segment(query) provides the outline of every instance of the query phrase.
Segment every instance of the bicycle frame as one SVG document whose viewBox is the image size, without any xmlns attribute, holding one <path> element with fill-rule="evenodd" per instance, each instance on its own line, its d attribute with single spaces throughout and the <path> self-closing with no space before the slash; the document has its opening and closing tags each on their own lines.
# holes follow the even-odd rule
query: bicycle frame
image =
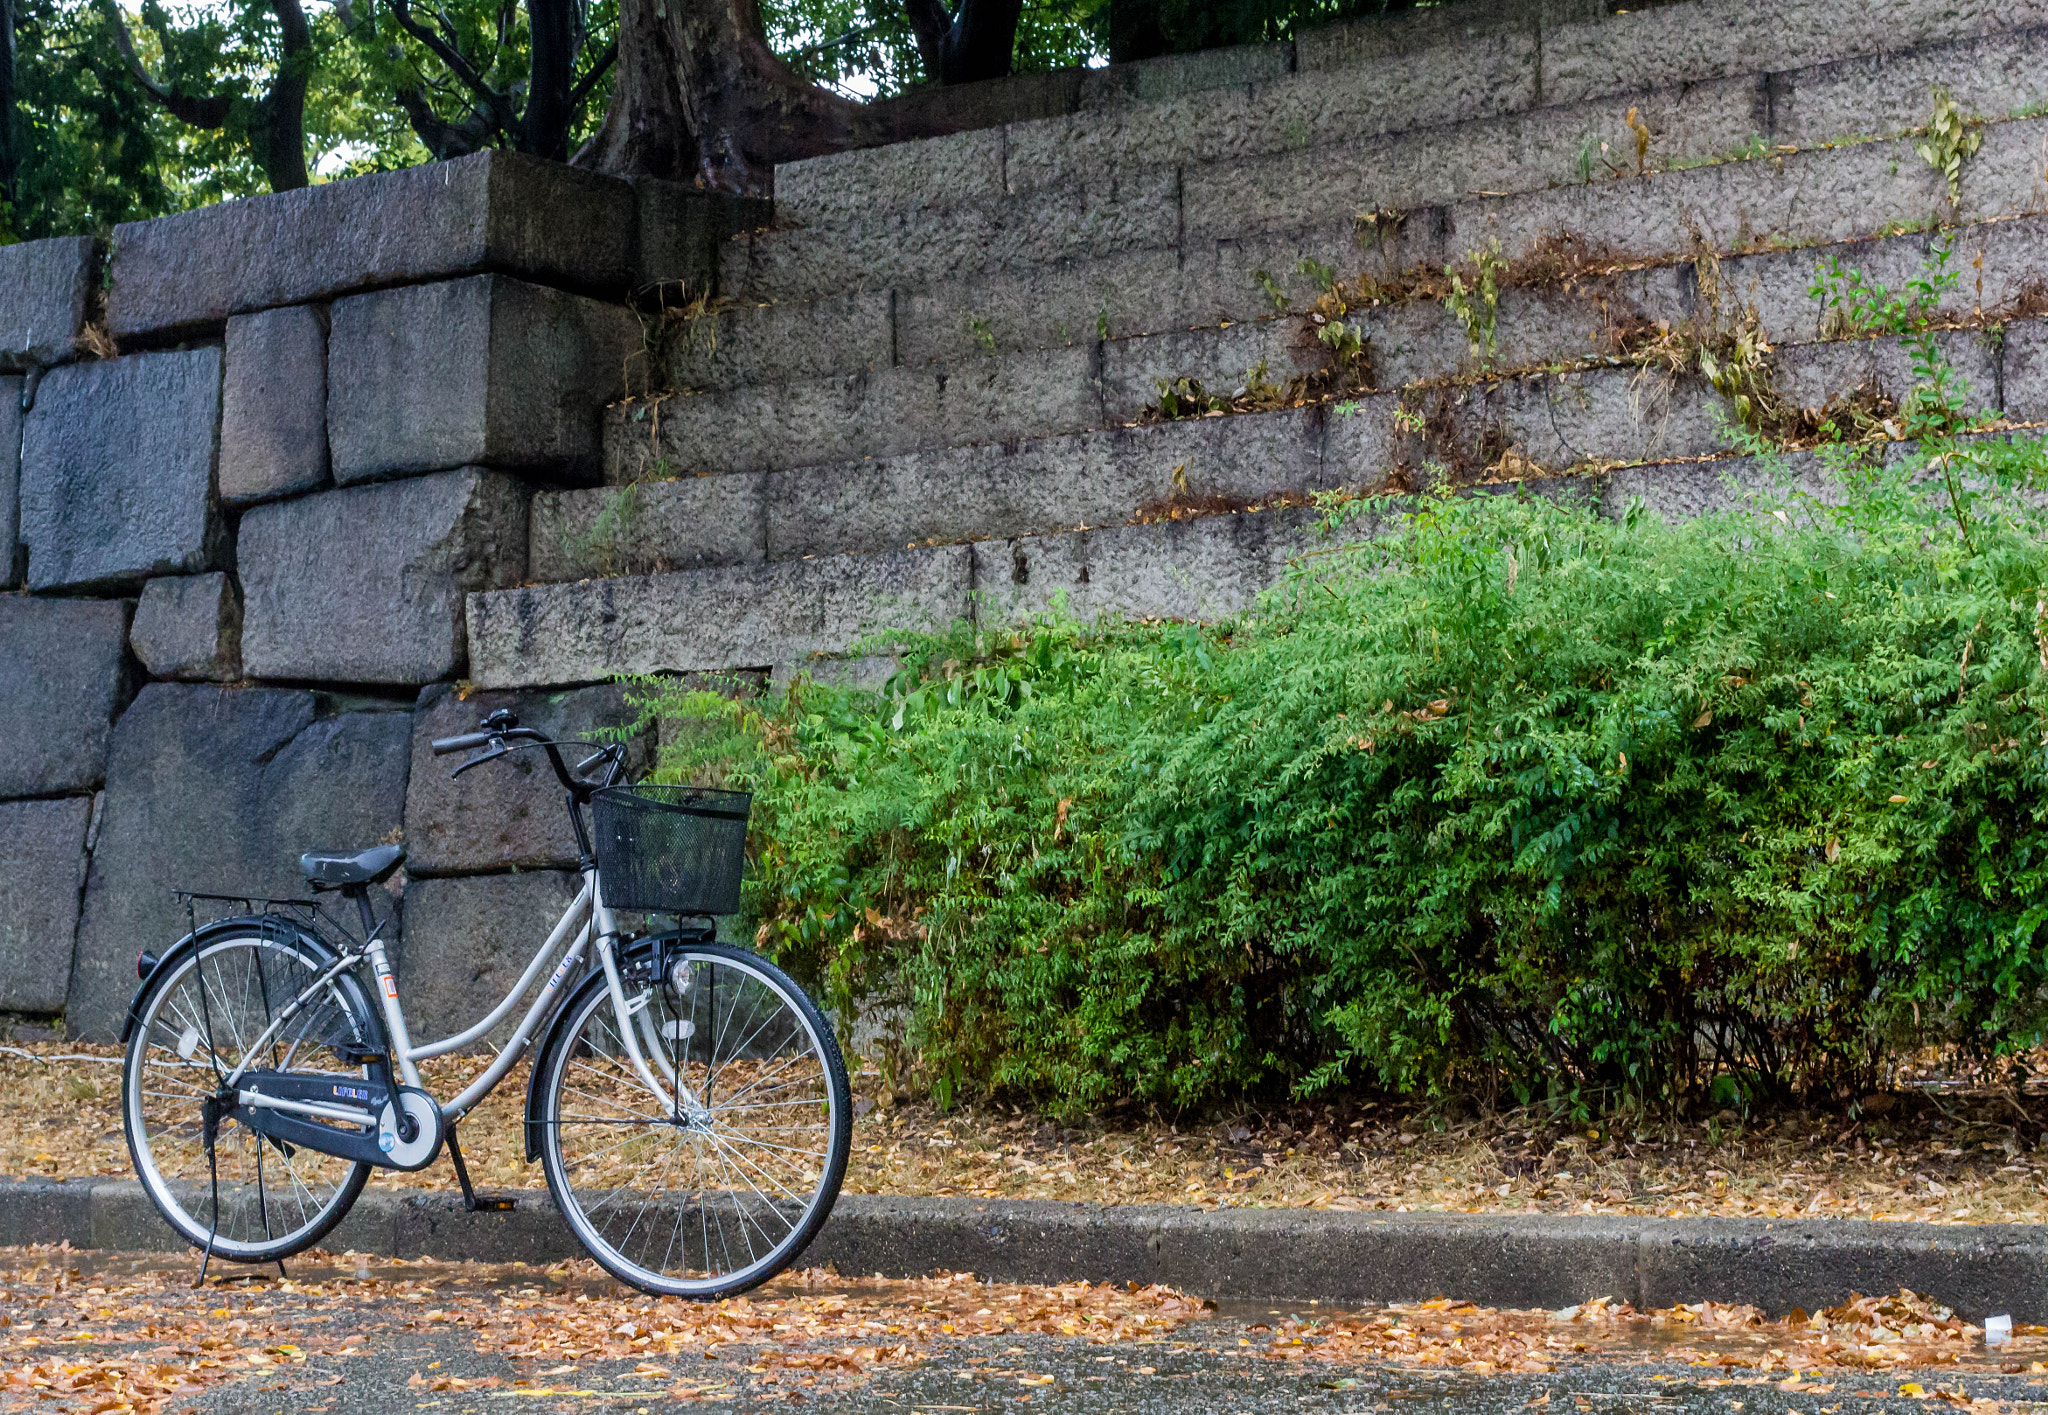
<svg viewBox="0 0 2048 1415">
<path fill-rule="evenodd" d="M 602 884 L 580 810 L 598 784 L 574 778 L 560 757 L 558 744 L 518 725 L 508 714 L 494 714 L 483 732 L 434 742 L 436 754 L 482 745 L 488 749 L 455 773 L 506 754 L 508 737 L 543 747 L 568 793 L 571 818 L 584 858 L 580 891 L 510 990 L 487 1015 L 463 1031 L 431 1043 L 414 1044 L 399 998 L 396 976 L 364 891 L 355 894 L 365 933 L 360 948 L 348 948 L 274 1018 L 222 1085 L 237 1092 L 237 1104 L 297 1113 L 326 1120 L 347 1119 L 375 1127 L 378 1118 L 367 1112 L 272 1095 L 239 1087 L 244 1074 L 282 1028 L 339 975 L 368 961 L 400 1083 L 424 1095 L 417 1062 L 476 1044 L 505 1019 L 534 984 L 565 939 L 574 937 L 503 1047 L 484 1070 L 452 1100 L 434 1102 L 445 1125 L 457 1122 L 494 1090 L 547 1025 L 580 970 L 593 939 L 613 1006 L 619 1037 L 640 1080 L 673 1116 L 694 1115 L 702 1108 L 665 1056 L 656 1036 L 644 1050 L 634 1024 L 636 1010 L 626 997 L 615 945 L 618 935 L 613 913 L 604 902 Z M 650 1051 L 668 1082 L 664 1084 L 648 1061 Z M 620 757 L 614 757 L 606 785 L 616 774 Z"/>
<path fill-rule="evenodd" d="M 464 1031 L 433 1042 L 414 1044 L 398 993 L 396 977 L 379 931 L 372 930 L 362 948 L 344 953 L 286 1006 L 247 1050 L 242 1063 L 224 1078 L 224 1088 L 233 1088 L 278 1032 L 336 976 L 366 961 L 371 968 L 399 1076 L 406 1086 L 423 1091 L 417 1062 L 475 1044 L 511 1012 L 573 929 L 574 938 L 510 1037 L 484 1070 L 454 1099 L 437 1103 L 445 1123 L 457 1122 L 493 1091 L 545 1027 L 569 988 L 595 932 L 598 958 L 605 974 L 620 1037 L 637 1074 L 662 1105 L 680 1114 L 698 1109 L 697 1098 L 669 1066 L 658 1045 L 644 1050 L 634 1022 L 636 1013 L 625 993 L 614 944 L 617 934 L 613 912 L 603 904 L 600 879 L 595 867 L 585 871 L 582 886 L 519 979 L 489 1014 Z M 368 1112 L 241 1091 L 238 1103 L 323 1118 L 377 1123 Z M 647 1058 L 650 1050 L 669 1084 L 658 1079 Z"/>
</svg>

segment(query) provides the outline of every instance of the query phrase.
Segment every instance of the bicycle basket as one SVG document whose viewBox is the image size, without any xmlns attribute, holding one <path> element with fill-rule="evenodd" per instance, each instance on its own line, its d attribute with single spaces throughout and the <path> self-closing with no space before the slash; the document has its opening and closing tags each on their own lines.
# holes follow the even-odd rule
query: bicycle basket
<svg viewBox="0 0 2048 1415">
<path fill-rule="evenodd" d="M 610 908 L 682 915 L 721 915 L 738 913 L 750 794 L 685 786 L 640 785 L 611 787 L 594 793 L 595 852 L 602 878 L 604 901 Z"/>
</svg>

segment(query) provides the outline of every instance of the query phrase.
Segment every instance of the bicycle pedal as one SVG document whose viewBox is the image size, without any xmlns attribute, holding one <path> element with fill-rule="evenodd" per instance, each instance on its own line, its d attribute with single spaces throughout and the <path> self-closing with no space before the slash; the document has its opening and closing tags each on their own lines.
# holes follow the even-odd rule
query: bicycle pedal
<svg viewBox="0 0 2048 1415">
<path fill-rule="evenodd" d="M 470 1212 L 516 1212 L 517 1200 L 511 1197 L 483 1196 L 475 1196 L 465 1205 Z"/>
</svg>

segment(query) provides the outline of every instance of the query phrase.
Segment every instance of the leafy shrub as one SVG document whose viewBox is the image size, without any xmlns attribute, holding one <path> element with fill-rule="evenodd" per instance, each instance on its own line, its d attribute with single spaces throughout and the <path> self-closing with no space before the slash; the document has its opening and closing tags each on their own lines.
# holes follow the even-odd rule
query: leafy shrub
<svg viewBox="0 0 2048 1415">
<path fill-rule="evenodd" d="M 1986 1053 L 2021 1048 L 2041 1027 L 2048 857 L 2043 518 L 2026 497 L 1982 490 L 2037 474 L 2039 446 L 1994 440 L 1965 447 L 1974 469 L 1964 503 L 1925 493 L 1925 463 L 1849 474 L 1855 494 L 1838 508 L 1794 496 L 1676 525 L 1549 500 L 1499 496 L 1369 507 L 1380 537 L 1304 568 L 1257 611 L 1227 625 L 1082 628 L 1053 618 L 1017 635 L 958 633 L 923 643 L 883 696 L 809 685 L 766 705 L 670 696 L 664 709 L 723 718 L 673 770 L 717 760 L 760 792 L 751 901 L 765 946 L 823 979 L 841 1010 L 878 997 L 908 1004 L 917 1053 L 940 1096 L 1008 1090 L 1075 1107 L 1128 1096 L 1191 1106 L 1262 1088 L 1313 1092 L 1348 1082 L 1514 1094 L 1594 1084 L 1656 1102 L 1702 1095 L 1719 1076 L 1764 1092 L 1871 1083 L 1897 1048 L 1939 1041 Z"/>
<path fill-rule="evenodd" d="M 1640 511 L 1609 519 L 1583 500 L 1499 495 L 1357 502 L 1331 518 L 1370 537 L 1304 560 L 1255 610 L 1223 625 L 1077 625 L 1054 615 L 1014 634 L 960 630 L 917 643 L 881 695 L 811 685 L 753 704 L 656 687 L 650 710 L 709 721 L 665 767 L 733 776 L 758 791 L 751 904 L 762 946 L 826 984 L 836 1008 L 900 1007 L 925 1081 L 940 1098 L 1006 1092 L 1073 1109 L 1128 1098 L 1192 1107 L 1259 1092 L 1315 1093 L 1350 1083 L 1516 1099 L 1588 1089 L 1656 1105 L 1869 1087 L 1904 1049 L 1939 1043 L 1982 1055 L 2018 1052 L 2039 1037 L 2048 995 L 2041 931 L 2048 914 L 2048 515 L 2037 492 L 2048 458 L 2039 442 L 1967 435 L 1959 385 L 1921 338 L 1922 385 L 1901 408 L 1918 450 L 1834 447 L 1829 501 L 1780 485 L 1721 513 L 1670 525 Z"/>
</svg>

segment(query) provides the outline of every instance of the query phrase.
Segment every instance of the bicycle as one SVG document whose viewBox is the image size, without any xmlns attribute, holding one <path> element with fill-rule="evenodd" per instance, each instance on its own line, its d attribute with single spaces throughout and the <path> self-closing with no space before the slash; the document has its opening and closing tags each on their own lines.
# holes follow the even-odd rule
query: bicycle
<svg viewBox="0 0 2048 1415">
<path fill-rule="evenodd" d="M 368 895 L 404 861 L 400 845 L 300 857 L 313 899 L 246 901 L 243 912 L 191 927 L 170 949 L 138 958 L 139 985 L 123 1028 L 123 1120 L 135 1170 L 162 1217 L 211 1261 L 276 1262 L 315 1245 L 343 1219 L 375 1168 L 417 1172 L 447 1149 L 468 1208 L 511 1208 L 511 1201 L 476 1196 L 456 1136 L 457 1123 L 496 1087 L 538 1036 L 525 1105 L 525 1161 L 541 1160 L 553 1200 L 586 1250 L 617 1279 L 649 1293 L 711 1300 L 746 1290 L 781 1272 L 812 1240 L 835 1204 L 850 1147 L 852 1111 L 846 1070 L 833 1031 L 803 988 L 763 957 L 715 940 L 715 916 L 736 912 L 750 798 L 742 793 L 621 783 L 623 746 L 554 741 L 500 710 L 473 733 L 433 741 L 436 755 L 479 749 L 453 776 L 522 750 L 544 750 L 564 788 L 580 856 L 581 890 L 506 997 L 472 1027 L 433 1043 L 412 1042 L 383 931 Z M 540 983 L 508 1041 L 458 1095 L 443 1103 L 422 1088 L 418 1062 L 478 1044 Z M 617 910 L 676 915 L 672 931 L 622 935 Z M 330 891 L 355 904 L 360 937 L 318 906 Z M 571 771 L 561 747 L 599 747 Z M 185 902 L 228 898 L 180 891 Z"/>
</svg>

